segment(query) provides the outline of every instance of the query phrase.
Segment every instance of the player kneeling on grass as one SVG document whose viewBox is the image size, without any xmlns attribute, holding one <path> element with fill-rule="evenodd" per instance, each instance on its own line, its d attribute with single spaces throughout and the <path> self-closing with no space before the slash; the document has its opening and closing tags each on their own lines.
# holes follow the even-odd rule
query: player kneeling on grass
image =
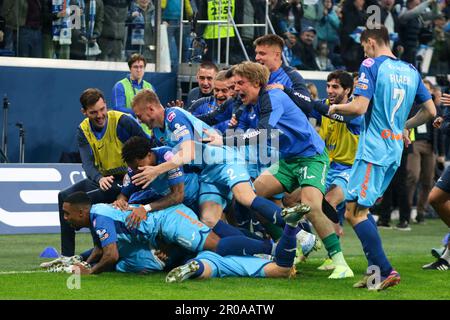
<svg viewBox="0 0 450 320">
<path fill-rule="evenodd" d="M 106 204 L 91 205 L 89 197 L 83 192 L 77 192 L 68 196 L 63 205 L 64 219 L 77 230 L 85 227 L 90 228 L 94 240 L 95 246 L 87 262 L 98 261 L 96 265 L 90 269 L 78 264 L 81 274 L 92 274 L 104 272 L 114 267 L 121 257 L 126 257 L 128 253 L 123 249 L 125 244 L 135 244 L 141 246 L 148 243 L 154 248 L 158 247 L 156 240 L 159 235 L 164 242 L 178 245 L 191 252 L 199 252 L 205 250 L 211 250 L 223 256 L 234 255 L 274 254 L 277 245 L 267 240 L 263 241 L 247 238 L 237 229 L 220 221 L 211 229 L 196 219 L 195 213 L 185 205 L 181 204 L 150 213 L 146 220 L 142 221 L 136 228 L 131 229 L 127 227 L 127 218 L 132 211 L 122 211 Z M 308 213 L 310 209 L 307 205 L 298 205 L 293 208 L 284 210 L 283 212 L 291 212 L 302 216 Z"/>
<path fill-rule="evenodd" d="M 227 256 L 222 256 L 210 251 L 204 251 L 199 253 L 196 258 L 190 260 L 185 264 L 176 268 L 169 272 L 166 278 L 166 282 L 180 282 L 190 278 L 197 278 L 201 279 L 218 277 L 218 278 L 234 276 L 243 277 L 268 277 L 272 278 L 289 277 L 295 273 L 295 269 L 293 269 L 297 243 L 296 236 L 298 225 L 303 215 L 297 211 L 291 210 L 284 210 L 282 215 L 285 222 L 286 222 L 282 236 L 278 243 L 276 248 L 274 261 L 257 257 Z"/>
</svg>

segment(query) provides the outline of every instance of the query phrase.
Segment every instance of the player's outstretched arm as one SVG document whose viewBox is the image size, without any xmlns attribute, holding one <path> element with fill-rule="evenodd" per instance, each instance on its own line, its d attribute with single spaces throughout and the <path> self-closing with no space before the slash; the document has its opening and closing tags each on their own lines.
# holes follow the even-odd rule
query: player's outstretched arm
<svg viewBox="0 0 450 320">
<path fill-rule="evenodd" d="M 132 183 L 138 186 L 142 185 L 143 190 L 154 180 L 160 175 L 166 173 L 168 171 L 189 163 L 195 159 L 195 144 L 193 140 L 186 140 L 181 143 L 178 151 L 170 160 L 160 164 L 156 166 L 150 166 L 138 167 L 138 169 L 143 171 L 132 177 Z"/>
<path fill-rule="evenodd" d="M 360 115 L 365 114 L 369 105 L 370 101 L 369 99 L 363 96 L 356 96 L 352 101 L 346 104 L 334 104 L 330 106 L 328 114 L 330 116 L 337 113 L 343 115 Z"/>
<path fill-rule="evenodd" d="M 90 255 L 86 261 L 89 264 L 91 264 L 95 262 L 100 260 L 102 256 L 103 252 L 101 248 L 97 246 L 96 245 Z"/>
<path fill-rule="evenodd" d="M 429 99 L 422 104 L 420 109 L 419 112 L 417 112 L 415 116 L 406 121 L 405 127 L 408 129 L 414 128 L 423 124 L 435 118 L 437 113 L 437 111 L 432 99 Z"/>
<path fill-rule="evenodd" d="M 114 242 L 102 248 L 103 253 L 101 258 L 99 262 L 91 269 L 89 270 L 89 274 L 98 274 L 110 269 L 110 267 L 114 266 L 118 261 L 119 259 L 119 253 L 118 251 L 116 242 Z"/>
</svg>

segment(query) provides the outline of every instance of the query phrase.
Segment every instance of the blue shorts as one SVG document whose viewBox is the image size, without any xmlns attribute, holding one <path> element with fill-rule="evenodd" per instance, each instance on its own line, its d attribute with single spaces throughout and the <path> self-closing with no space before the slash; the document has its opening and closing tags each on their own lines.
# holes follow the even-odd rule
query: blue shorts
<svg viewBox="0 0 450 320">
<path fill-rule="evenodd" d="M 206 167 L 201 173 L 199 177 L 200 182 L 199 201 L 200 205 L 207 201 L 212 201 L 220 204 L 224 208 L 226 207 L 227 201 L 231 201 L 232 195 L 231 190 L 236 184 L 244 182 L 250 182 L 250 177 L 246 168 L 245 165 L 239 165 L 236 163 L 228 163 L 226 164 L 219 164 Z"/>
<path fill-rule="evenodd" d="M 200 205 L 204 203 L 209 201 L 214 202 L 220 205 L 224 209 L 231 203 L 233 195 L 230 189 L 226 186 L 216 185 L 208 183 L 202 182 L 200 185 L 200 192 L 199 203 Z"/>
<path fill-rule="evenodd" d="M 327 191 L 332 187 L 330 186 L 335 185 L 339 187 L 343 190 L 344 194 L 346 193 L 347 188 L 352 167 L 350 166 L 346 166 L 338 164 L 331 163 L 330 168 L 327 175 L 326 184 L 326 189 Z"/>
<path fill-rule="evenodd" d="M 261 278 L 265 277 L 264 266 L 273 261 L 251 256 L 227 256 L 223 257 L 211 251 L 203 251 L 197 255 L 196 259 L 200 260 L 210 266 L 212 272 L 211 277 L 217 278 L 230 277 L 250 277 Z"/>
<path fill-rule="evenodd" d="M 439 188 L 448 193 L 450 193 L 450 166 L 448 167 L 447 167 L 441 176 L 436 183 L 435 186 Z"/>
<path fill-rule="evenodd" d="M 378 198 L 382 196 L 389 185 L 398 167 L 398 166 L 395 162 L 388 166 L 381 166 L 366 162 L 366 161 L 358 159 L 353 164 L 347 189 L 346 200 L 348 202 L 357 202 L 360 206 L 369 208 L 374 205 Z"/>
<path fill-rule="evenodd" d="M 165 212 L 164 216 L 161 216 L 162 219 L 159 232 L 163 239 L 170 243 L 175 243 L 188 250 L 194 252 L 198 252 L 202 251 L 207 237 L 211 231 L 211 229 L 201 222 L 200 222 L 195 214 L 191 209 L 181 203 L 180 205 L 170 207 L 164 210 Z"/>
<path fill-rule="evenodd" d="M 118 243 L 118 247 L 120 259 L 116 265 L 116 271 L 120 272 L 129 273 L 148 273 L 153 272 L 162 271 L 164 267 L 164 263 L 157 258 L 154 254 L 154 251 L 150 249 L 149 244 L 141 243 L 128 243 L 121 241 Z"/>
</svg>

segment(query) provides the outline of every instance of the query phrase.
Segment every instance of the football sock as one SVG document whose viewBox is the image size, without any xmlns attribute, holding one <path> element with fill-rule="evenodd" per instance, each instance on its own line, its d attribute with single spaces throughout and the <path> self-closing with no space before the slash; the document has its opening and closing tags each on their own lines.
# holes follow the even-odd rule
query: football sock
<svg viewBox="0 0 450 320">
<path fill-rule="evenodd" d="M 262 254 L 272 254 L 272 243 L 268 240 L 264 240 L 264 241 L 252 239 L 244 236 L 233 236 L 220 239 L 216 249 L 216 253 L 222 256 L 233 255 L 243 256 L 247 255 Z"/>
<path fill-rule="evenodd" d="M 374 219 L 372 214 L 369 213 L 367 216 L 368 219 L 376 228 L 377 226 L 375 219 Z"/>
<path fill-rule="evenodd" d="M 237 202 L 235 202 L 234 211 L 234 216 L 239 227 L 244 228 L 248 230 L 250 229 L 250 224 L 252 216 L 250 210 L 244 206 Z"/>
<path fill-rule="evenodd" d="M 283 229 L 280 227 L 271 223 L 266 223 L 268 224 L 264 224 L 264 227 L 267 232 L 275 242 L 279 240 L 281 237 L 283 233 Z"/>
<path fill-rule="evenodd" d="M 300 221 L 298 225 L 298 228 L 302 229 L 309 233 L 312 233 L 311 227 L 309 223 L 306 221 Z"/>
<path fill-rule="evenodd" d="M 243 236 L 244 234 L 238 229 L 228 224 L 221 220 L 220 219 L 212 229 L 220 238 L 223 238 L 231 236 Z"/>
<path fill-rule="evenodd" d="M 344 257 L 341 249 L 339 240 L 336 234 L 334 232 L 322 240 L 323 243 L 328 253 L 328 255 L 333 261 L 334 265 L 342 265 L 347 266 L 347 264 Z"/>
<path fill-rule="evenodd" d="M 441 258 L 445 260 L 449 263 L 450 263 L 450 250 L 448 246 L 447 246 L 445 250 L 441 256 Z"/>
<path fill-rule="evenodd" d="M 376 227 L 378 231 L 378 229 L 375 219 L 374 219 L 372 214 L 370 212 L 367 216 L 368 220 Z M 371 257 L 366 256 L 368 262 L 368 266 L 370 266 L 374 265 L 374 262 L 369 258 Z"/>
<path fill-rule="evenodd" d="M 278 266 L 288 268 L 292 266 L 295 258 L 296 252 L 296 237 L 297 229 L 290 226 L 286 224 L 283 234 L 281 238 L 277 244 L 275 251 L 275 261 Z"/>
<path fill-rule="evenodd" d="M 285 223 L 281 215 L 282 209 L 275 204 L 271 201 L 262 197 L 258 196 L 253 200 L 251 205 L 251 209 L 255 210 L 270 222 L 281 227 L 284 227 Z"/>
<path fill-rule="evenodd" d="M 377 229 L 370 220 L 365 220 L 354 226 L 355 232 L 360 240 L 362 244 L 364 252 L 366 256 L 373 264 L 370 265 L 377 265 L 380 269 L 381 274 L 383 277 L 387 277 L 393 269 L 388 260 L 384 252 L 379 234 Z"/>
<path fill-rule="evenodd" d="M 195 258 L 188 261 L 186 262 L 188 263 L 194 260 L 199 264 L 199 268 L 191 277 L 190 275 L 191 280 L 192 278 L 196 278 L 200 276 L 201 276 L 204 271 L 204 265 L 202 261 L 199 259 Z"/>
</svg>

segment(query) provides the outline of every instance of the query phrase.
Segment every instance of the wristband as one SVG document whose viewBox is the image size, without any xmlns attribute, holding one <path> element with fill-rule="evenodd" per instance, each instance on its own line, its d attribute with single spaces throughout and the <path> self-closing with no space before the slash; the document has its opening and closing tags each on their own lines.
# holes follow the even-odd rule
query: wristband
<svg viewBox="0 0 450 320">
<path fill-rule="evenodd" d="M 151 205 L 149 204 L 144 205 L 143 208 L 147 211 L 145 212 L 150 212 L 152 209 Z"/>
</svg>

